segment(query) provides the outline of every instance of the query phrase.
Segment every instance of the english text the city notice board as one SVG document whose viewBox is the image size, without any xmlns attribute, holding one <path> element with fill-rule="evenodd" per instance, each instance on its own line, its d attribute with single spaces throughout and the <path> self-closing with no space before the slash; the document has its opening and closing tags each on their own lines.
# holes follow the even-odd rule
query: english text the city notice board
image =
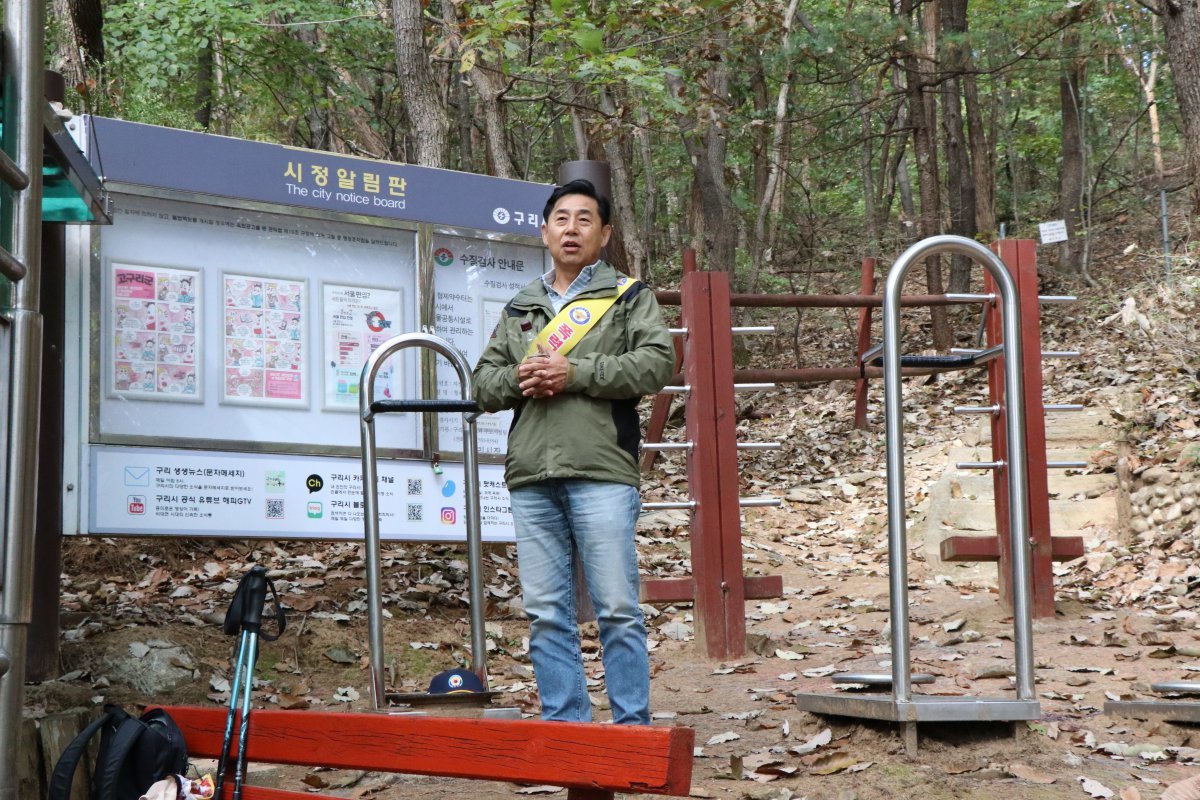
<svg viewBox="0 0 1200 800">
<path fill-rule="evenodd" d="M 377 161 L 99 118 L 83 118 L 74 131 L 115 199 L 112 227 L 71 229 L 67 284 L 76 330 L 68 330 L 67 375 L 80 375 L 77 392 L 67 396 L 64 528 L 71 533 L 340 539 L 360 539 L 363 529 L 358 399 L 361 367 L 374 348 L 398 333 L 429 330 L 450 341 L 473 365 L 508 299 L 550 266 L 538 235 L 548 186 Z M 384 539 L 461 540 L 465 535 L 460 416 L 388 415 L 378 419 L 381 528 Z M 481 501 L 484 539 L 512 540 L 512 526 L 501 463 L 511 414 L 480 417 Z M 458 377 L 447 361 L 409 348 L 393 358 L 378 377 L 377 397 L 415 398 L 459 395 Z"/>
</svg>

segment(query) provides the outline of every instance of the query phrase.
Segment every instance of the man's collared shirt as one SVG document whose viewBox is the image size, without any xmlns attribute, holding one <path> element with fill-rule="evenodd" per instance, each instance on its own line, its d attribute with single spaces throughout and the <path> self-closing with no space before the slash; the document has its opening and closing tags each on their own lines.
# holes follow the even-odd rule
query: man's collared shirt
<svg viewBox="0 0 1200 800">
<path fill-rule="evenodd" d="M 553 287 L 556 274 L 554 267 L 542 276 L 542 280 L 545 286 L 548 298 L 555 314 L 559 312 L 564 306 L 589 287 L 592 277 L 597 262 L 583 268 L 567 289 L 565 293 L 560 295 Z"/>
</svg>

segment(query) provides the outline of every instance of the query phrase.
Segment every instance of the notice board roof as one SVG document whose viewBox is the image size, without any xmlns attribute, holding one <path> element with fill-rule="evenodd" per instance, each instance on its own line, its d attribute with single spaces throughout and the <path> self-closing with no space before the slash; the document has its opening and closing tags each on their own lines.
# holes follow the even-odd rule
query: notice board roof
<svg viewBox="0 0 1200 800">
<path fill-rule="evenodd" d="M 99 117 L 89 117 L 86 149 L 93 165 L 106 181 L 170 189 L 230 198 L 535 237 L 540 233 L 541 211 L 551 189 L 549 185 L 355 157 Z"/>
</svg>

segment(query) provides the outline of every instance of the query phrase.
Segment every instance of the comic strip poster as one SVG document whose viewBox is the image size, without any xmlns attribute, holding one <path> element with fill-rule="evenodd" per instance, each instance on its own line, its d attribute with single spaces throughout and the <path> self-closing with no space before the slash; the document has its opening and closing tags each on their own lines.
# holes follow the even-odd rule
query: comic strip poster
<svg viewBox="0 0 1200 800">
<path fill-rule="evenodd" d="M 222 278 L 223 352 L 222 401 L 240 404 L 302 406 L 307 403 L 306 358 L 305 340 L 307 305 L 305 281 L 233 274 L 226 273 Z"/>
<path fill-rule="evenodd" d="M 112 394 L 143 399 L 202 402 L 202 357 L 200 272 L 196 270 L 112 263 L 111 271 L 109 329 L 109 386 Z"/>
</svg>

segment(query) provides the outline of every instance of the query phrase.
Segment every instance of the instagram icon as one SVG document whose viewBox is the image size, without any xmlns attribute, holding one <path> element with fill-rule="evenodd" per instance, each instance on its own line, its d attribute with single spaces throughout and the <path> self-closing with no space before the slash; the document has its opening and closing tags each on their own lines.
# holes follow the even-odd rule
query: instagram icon
<svg viewBox="0 0 1200 800">
<path fill-rule="evenodd" d="M 455 524 L 457 517 L 456 509 L 452 507 L 442 507 L 440 513 L 440 519 L 443 524 Z"/>
</svg>

